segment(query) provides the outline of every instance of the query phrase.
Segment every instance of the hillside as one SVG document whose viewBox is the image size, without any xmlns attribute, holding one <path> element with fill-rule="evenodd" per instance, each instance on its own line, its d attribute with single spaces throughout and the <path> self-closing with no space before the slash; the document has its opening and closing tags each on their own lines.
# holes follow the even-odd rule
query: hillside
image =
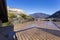
<svg viewBox="0 0 60 40">
<path fill-rule="evenodd" d="M 49 18 L 60 18 L 60 10 L 58 11 L 55 12 L 55 13 L 48 17 Z"/>
<path fill-rule="evenodd" d="M 34 19 L 32 17 L 26 14 L 25 13 L 24 11 L 20 9 L 7 7 L 8 14 L 8 18 L 10 22 L 14 23 L 18 23 L 23 22 L 26 20 Z"/>
</svg>

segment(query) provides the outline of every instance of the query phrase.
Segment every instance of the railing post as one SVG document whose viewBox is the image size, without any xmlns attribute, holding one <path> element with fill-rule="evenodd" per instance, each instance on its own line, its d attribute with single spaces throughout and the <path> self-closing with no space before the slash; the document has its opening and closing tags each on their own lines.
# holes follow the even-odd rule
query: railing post
<svg viewBox="0 0 60 40">
<path fill-rule="evenodd" d="M 4 24 L 4 22 L 8 22 L 7 10 L 6 1 L 7 0 L 0 0 L 0 19 Z"/>
<path fill-rule="evenodd" d="M 2 27 L 2 21 L 0 19 L 0 27 Z"/>
</svg>

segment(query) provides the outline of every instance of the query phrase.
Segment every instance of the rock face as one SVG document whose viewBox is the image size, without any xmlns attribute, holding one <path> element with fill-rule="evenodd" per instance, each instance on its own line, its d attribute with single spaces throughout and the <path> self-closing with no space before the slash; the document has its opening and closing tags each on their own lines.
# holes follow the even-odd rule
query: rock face
<svg viewBox="0 0 60 40">
<path fill-rule="evenodd" d="M 52 15 L 47 18 L 60 18 L 60 10 L 56 12 Z"/>
<path fill-rule="evenodd" d="M 29 15 L 35 18 L 45 18 L 50 16 L 48 14 L 40 13 L 36 13 Z"/>
</svg>

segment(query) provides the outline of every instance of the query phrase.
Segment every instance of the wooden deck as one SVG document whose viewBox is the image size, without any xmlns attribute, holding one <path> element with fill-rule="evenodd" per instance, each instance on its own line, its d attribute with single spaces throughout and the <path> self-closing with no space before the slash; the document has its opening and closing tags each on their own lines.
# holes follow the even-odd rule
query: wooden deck
<svg viewBox="0 0 60 40">
<path fill-rule="evenodd" d="M 31 28 L 31 29 L 28 29 L 20 32 L 18 32 L 16 34 L 17 35 L 17 40 L 60 40 L 60 36 L 58 36 L 58 34 L 55 34 L 55 32 L 54 32 L 55 30 L 50 30 L 50 29 L 43 29 L 43 28 Z M 50 31 L 50 34 L 49 31 Z M 51 31 L 53 31 L 51 32 Z M 47 30 L 48 30 L 48 31 Z M 56 32 L 57 32 L 57 31 Z M 52 33 L 53 32 L 53 33 Z"/>
<path fill-rule="evenodd" d="M 22 27 L 20 24 L 17 29 L 17 26 L 15 31 L 17 32 L 16 33 L 17 40 L 60 40 L 60 29 L 57 27 L 51 22 L 33 22 L 31 23 L 27 23 L 24 25 L 23 23 Z M 21 26 L 21 27 L 20 28 L 20 26 Z"/>
</svg>

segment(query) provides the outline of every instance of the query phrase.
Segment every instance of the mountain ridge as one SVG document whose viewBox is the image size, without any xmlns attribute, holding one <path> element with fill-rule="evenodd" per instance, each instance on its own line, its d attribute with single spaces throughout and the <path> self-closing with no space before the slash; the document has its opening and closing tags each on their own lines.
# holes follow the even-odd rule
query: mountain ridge
<svg viewBox="0 0 60 40">
<path fill-rule="evenodd" d="M 43 13 L 33 13 L 35 14 L 31 14 L 29 15 L 35 18 L 45 18 L 50 16 L 50 15 Z"/>
<path fill-rule="evenodd" d="M 58 11 L 57 11 L 47 18 L 60 18 L 60 10 Z"/>
</svg>

